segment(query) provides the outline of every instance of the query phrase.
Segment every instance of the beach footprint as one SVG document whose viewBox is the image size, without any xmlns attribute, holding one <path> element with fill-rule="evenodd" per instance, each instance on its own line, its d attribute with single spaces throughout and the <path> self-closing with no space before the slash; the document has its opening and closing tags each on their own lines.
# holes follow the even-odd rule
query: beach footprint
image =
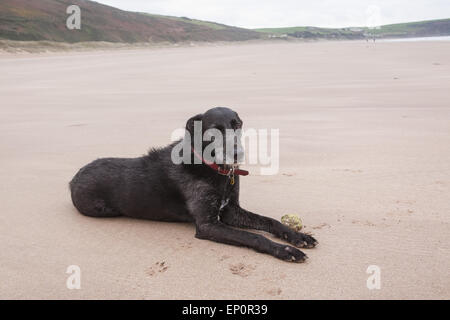
<svg viewBox="0 0 450 320">
<path fill-rule="evenodd" d="M 294 173 L 282 173 L 283 176 L 286 176 L 291 177 L 295 175 Z"/>
<path fill-rule="evenodd" d="M 242 263 L 238 263 L 236 264 L 230 264 L 229 269 L 230 270 L 232 274 L 238 275 L 242 277 L 247 277 L 255 270 L 255 266 Z"/>
<path fill-rule="evenodd" d="M 230 258 L 232 257 L 228 255 L 222 255 L 219 259 L 219 261 L 223 261 Z"/>
<path fill-rule="evenodd" d="M 73 124 L 67 125 L 67 127 L 78 127 L 85 126 L 88 124 L 84 123 L 77 123 Z"/>
<path fill-rule="evenodd" d="M 265 292 L 271 296 L 275 296 L 274 297 L 278 296 L 282 293 L 282 289 L 280 288 L 269 288 L 271 289 L 267 289 Z"/>
<path fill-rule="evenodd" d="M 327 223 L 320 223 L 319 225 L 313 226 L 312 225 L 312 229 L 321 229 L 325 227 L 330 228 L 332 227 Z"/>
</svg>

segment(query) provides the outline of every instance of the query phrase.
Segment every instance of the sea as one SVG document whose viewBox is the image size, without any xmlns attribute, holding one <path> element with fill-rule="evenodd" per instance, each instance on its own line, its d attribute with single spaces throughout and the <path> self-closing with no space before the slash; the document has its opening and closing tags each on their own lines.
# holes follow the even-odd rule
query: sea
<svg viewBox="0 0 450 320">
<path fill-rule="evenodd" d="M 378 39 L 375 41 L 386 42 L 409 42 L 428 41 L 450 41 L 450 36 L 435 36 L 433 37 L 423 37 L 403 38 L 383 39 Z"/>
</svg>

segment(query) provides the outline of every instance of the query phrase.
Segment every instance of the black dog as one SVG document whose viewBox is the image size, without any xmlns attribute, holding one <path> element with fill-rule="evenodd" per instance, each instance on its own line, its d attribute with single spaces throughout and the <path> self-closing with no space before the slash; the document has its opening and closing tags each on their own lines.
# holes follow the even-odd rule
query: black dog
<svg viewBox="0 0 450 320">
<path fill-rule="evenodd" d="M 137 158 L 106 158 L 96 160 L 79 170 L 70 183 L 70 187 L 73 204 L 84 215 L 94 217 L 110 217 L 123 216 L 163 221 L 194 222 L 196 226 L 196 237 L 234 245 L 250 247 L 259 252 L 266 253 L 287 261 L 303 262 L 307 258 L 305 254 L 292 246 L 276 243 L 261 235 L 233 228 L 232 227 L 248 228 L 266 231 L 300 248 L 312 248 L 318 243 L 313 237 L 294 231 L 276 220 L 247 211 L 239 206 L 239 175 L 247 173 L 232 166 L 206 162 L 194 146 L 194 142 L 184 138 L 181 143 L 190 143 L 188 150 L 191 163 L 174 164 L 171 156 L 173 148 L 181 142 L 176 142 L 164 148 L 151 150 L 147 155 Z M 223 132 L 227 129 L 236 130 L 242 128 L 242 122 L 237 113 L 227 108 L 220 107 L 211 109 L 188 120 L 186 126 L 186 134 L 193 135 L 195 121 L 201 121 L 202 130 L 214 128 Z M 194 164 L 195 157 L 200 164 Z M 238 152 L 236 147 L 234 153 Z"/>
</svg>

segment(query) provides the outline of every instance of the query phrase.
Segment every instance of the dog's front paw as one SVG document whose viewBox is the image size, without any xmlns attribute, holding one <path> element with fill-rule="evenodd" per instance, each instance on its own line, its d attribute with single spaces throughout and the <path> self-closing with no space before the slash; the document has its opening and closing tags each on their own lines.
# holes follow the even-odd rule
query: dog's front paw
<svg viewBox="0 0 450 320">
<path fill-rule="evenodd" d="M 293 231 L 285 235 L 285 239 L 290 243 L 297 247 L 302 248 L 314 248 L 318 243 L 318 241 L 313 237 L 307 234 Z"/>
<path fill-rule="evenodd" d="M 305 261 L 308 257 L 301 251 L 295 248 L 294 247 L 281 245 L 281 246 L 276 249 L 275 255 L 276 257 L 285 261 L 291 262 L 295 262 L 300 263 Z"/>
</svg>

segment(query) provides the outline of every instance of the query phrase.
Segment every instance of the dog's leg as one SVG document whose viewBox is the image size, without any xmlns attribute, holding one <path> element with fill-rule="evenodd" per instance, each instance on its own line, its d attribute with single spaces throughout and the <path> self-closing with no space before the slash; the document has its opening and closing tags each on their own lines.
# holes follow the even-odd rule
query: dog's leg
<svg viewBox="0 0 450 320">
<path fill-rule="evenodd" d="M 196 231 L 196 237 L 200 239 L 206 239 L 218 242 L 239 246 L 243 246 L 251 248 L 259 252 L 266 253 L 283 260 L 297 262 L 303 262 L 307 257 L 303 252 L 291 246 L 279 244 L 268 239 L 263 236 L 246 231 L 234 229 L 218 221 L 210 223 L 198 224 Z"/>
<path fill-rule="evenodd" d="M 316 246 L 318 242 L 312 236 L 299 232 L 297 232 L 284 225 L 280 222 L 274 219 L 253 213 L 237 206 L 232 206 L 223 212 L 221 219 L 224 223 L 235 227 L 248 228 L 265 231 L 273 234 L 277 237 L 283 239 L 292 244 L 298 247 L 305 248 L 312 248 Z"/>
</svg>

